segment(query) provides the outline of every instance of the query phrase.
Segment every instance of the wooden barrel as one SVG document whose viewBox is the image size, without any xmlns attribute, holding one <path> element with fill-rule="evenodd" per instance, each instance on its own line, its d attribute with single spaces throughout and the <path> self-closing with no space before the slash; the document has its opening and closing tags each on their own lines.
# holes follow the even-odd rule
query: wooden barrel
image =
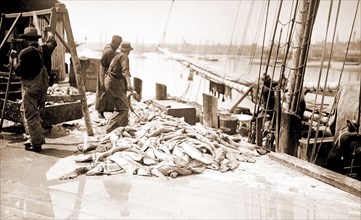
<svg viewBox="0 0 361 220">
<path fill-rule="evenodd" d="M 238 119 L 237 117 L 230 116 L 226 115 L 228 116 L 221 116 L 219 117 L 219 121 L 220 129 L 226 133 L 232 135 L 237 133 Z"/>
</svg>

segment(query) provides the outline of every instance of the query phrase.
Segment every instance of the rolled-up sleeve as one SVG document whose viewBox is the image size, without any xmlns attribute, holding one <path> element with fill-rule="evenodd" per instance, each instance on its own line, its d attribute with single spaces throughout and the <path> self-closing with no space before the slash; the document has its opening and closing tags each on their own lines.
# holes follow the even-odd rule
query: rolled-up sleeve
<svg viewBox="0 0 361 220">
<path fill-rule="evenodd" d="M 47 46 L 49 50 L 50 54 L 54 51 L 57 45 L 57 44 L 56 40 L 52 39 L 49 39 L 46 43 Z"/>
</svg>

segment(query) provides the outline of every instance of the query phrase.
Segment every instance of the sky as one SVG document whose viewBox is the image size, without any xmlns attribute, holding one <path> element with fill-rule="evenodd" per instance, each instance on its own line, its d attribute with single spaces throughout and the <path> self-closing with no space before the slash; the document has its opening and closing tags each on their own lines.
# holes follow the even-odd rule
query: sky
<svg viewBox="0 0 361 220">
<path fill-rule="evenodd" d="M 61 0 L 66 6 L 69 13 L 74 37 L 77 42 L 94 42 L 109 43 L 113 34 L 121 35 L 123 39 L 132 43 L 144 44 L 179 43 L 185 42 L 193 44 L 219 44 L 232 45 L 257 43 L 262 44 L 266 16 L 265 8 L 267 1 L 260 0 L 153 0 Z M 343 0 L 341 6 L 336 29 L 338 40 L 348 42 L 358 0 Z M 331 0 L 321 0 L 320 6 L 315 24 L 312 41 L 322 42 L 326 37 L 326 28 Z M 270 4 L 268 22 L 266 30 L 266 41 L 270 41 L 273 31 L 275 17 L 280 0 L 271 0 Z M 281 24 L 287 24 L 290 20 L 292 0 L 284 0 L 280 18 Z M 338 3 L 338 0 L 334 0 L 327 37 L 328 41 L 332 40 Z M 361 3 L 360 3 L 354 31 L 356 40 L 360 39 L 361 25 Z M 283 27 L 282 36 L 286 36 L 288 25 Z"/>
</svg>

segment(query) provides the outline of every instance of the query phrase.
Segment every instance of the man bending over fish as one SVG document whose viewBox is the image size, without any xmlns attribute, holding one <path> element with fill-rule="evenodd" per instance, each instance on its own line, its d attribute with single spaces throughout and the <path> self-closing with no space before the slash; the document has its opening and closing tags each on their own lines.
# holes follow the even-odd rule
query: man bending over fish
<svg viewBox="0 0 361 220">
<path fill-rule="evenodd" d="M 128 56 L 131 50 L 133 50 L 129 42 L 125 41 L 121 43 L 120 52 L 112 60 L 109 67 L 104 83 L 107 99 L 107 101 L 113 102 L 114 106 L 114 111 L 112 115 L 108 121 L 106 128 L 106 132 L 109 133 L 120 126 L 124 126 L 128 125 L 129 117 L 130 103 L 126 95 L 127 91 L 133 91 L 133 87 L 130 78 L 131 76 L 129 66 L 129 58 Z"/>
</svg>

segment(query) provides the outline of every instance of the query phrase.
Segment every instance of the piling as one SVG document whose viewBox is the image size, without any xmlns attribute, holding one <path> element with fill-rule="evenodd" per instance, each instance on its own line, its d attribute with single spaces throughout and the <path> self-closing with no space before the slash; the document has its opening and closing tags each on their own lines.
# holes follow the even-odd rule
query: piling
<svg viewBox="0 0 361 220">
<path fill-rule="evenodd" d="M 166 100 L 167 98 L 167 86 L 163 84 L 157 83 L 156 84 L 156 99 L 159 100 Z"/>
<path fill-rule="evenodd" d="M 218 99 L 214 96 L 203 93 L 203 119 L 202 123 L 203 125 L 208 127 L 217 128 L 219 127 L 218 122 Z"/>
<path fill-rule="evenodd" d="M 139 96 L 139 98 L 141 101 L 142 97 L 143 81 L 140 79 L 136 77 L 133 78 L 133 84 L 134 90 Z"/>
</svg>

